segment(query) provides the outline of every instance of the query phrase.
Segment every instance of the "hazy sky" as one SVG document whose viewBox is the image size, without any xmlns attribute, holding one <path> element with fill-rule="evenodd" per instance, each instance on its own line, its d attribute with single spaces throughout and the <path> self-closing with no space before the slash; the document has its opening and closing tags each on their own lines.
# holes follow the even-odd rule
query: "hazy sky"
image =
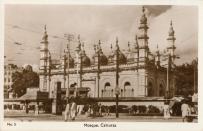
<svg viewBox="0 0 203 131">
<path fill-rule="evenodd" d="M 135 36 L 138 32 L 139 21 L 142 14 L 142 6 L 128 5 L 123 6 L 119 5 L 92 6 L 84 5 L 18 5 L 5 5 L 5 50 L 6 62 L 18 64 L 19 65 L 30 64 L 39 65 L 39 48 L 45 24 L 47 25 L 47 31 L 49 35 L 49 48 L 54 58 L 59 58 L 60 54 L 65 46 L 66 40 L 54 37 L 53 36 L 64 38 L 64 34 L 74 34 L 77 41 L 77 35 L 80 34 L 81 40 L 84 42 L 87 55 L 91 58 L 94 51 L 92 45 L 98 43 L 99 38 L 102 43 L 102 48 L 107 56 L 110 51 L 110 44 L 116 45 L 115 44 L 116 35 L 118 38 L 121 49 L 127 49 L 127 42 L 133 43 Z M 178 65 L 185 62 L 189 62 L 198 55 L 198 8 L 195 6 L 145 6 L 148 19 L 148 23 L 149 29 L 148 33 L 149 37 L 149 46 L 151 51 L 155 52 L 157 44 L 158 44 L 161 51 L 167 47 L 167 42 L 168 32 L 170 25 L 170 21 L 172 19 L 176 37 L 176 46 L 177 48 L 176 53 L 182 58 L 176 61 Z M 71 51 L 73 54 L 77 44 L 76 42 L 71 42 Z M 22 45 L 15 44 L 15 42 L 21 43 Z"/>
</svg>

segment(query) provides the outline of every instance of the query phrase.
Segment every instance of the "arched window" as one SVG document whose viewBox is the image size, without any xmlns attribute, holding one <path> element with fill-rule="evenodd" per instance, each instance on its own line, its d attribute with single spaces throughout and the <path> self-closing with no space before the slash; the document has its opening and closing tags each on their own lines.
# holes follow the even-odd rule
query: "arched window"
<svg viewBox="0 0 203 131">
<path fill-rule="evenodd" d="M 130 87 L 131 86 L 130 82 L 125 82 L 124 87 L 124 91 Z"/>
<path fill-rule="evenodd" d="M 149 82 L 148 85 L 147 89 L 148 93 L 148 96 L 153 96 L 153 86 L 151 82 Z"/>
<path fill-rule="evenodd" d="M 126 97 L 131 97 L 131 96 L 132 92 L 131 94 L 132 89 L 130 89 L 130 85 L 131 86 L 130 82 L 125 82 L 124 87 L 124 94 L 123 92 L 125 98 Z"/>
<path fill-rule="evenodd" d="M 130 82 L 125 82 L 124 86 L 131 86 Z"/>
<path fill-rule="evenodd" d="M 77 84 L 78 83 L 74 83 L 70 85 L 70 88 L 74 88 Z"/>
<path fill-rule="evenodd" d="M 108 82 L 107 81 L 104 85 L 103 92 L 103 97 L 111 97 L 112 92 L 111 91 L 110 86 L 112 85 Z"/>
<path fill-rule="evenodd" d="M 161 83 L 159 86 L 159 96 L 164 96 L 165 94 L 165 90 L 163 85 Z"/>
<path fill-rule="evenodd" d="M 107 90 L 105 89 L 109 89 L 107 88 L 111 86 L 109 82 L 108 82 L 106 83 L 105 84 L 104 89 Z"/>
</svg>

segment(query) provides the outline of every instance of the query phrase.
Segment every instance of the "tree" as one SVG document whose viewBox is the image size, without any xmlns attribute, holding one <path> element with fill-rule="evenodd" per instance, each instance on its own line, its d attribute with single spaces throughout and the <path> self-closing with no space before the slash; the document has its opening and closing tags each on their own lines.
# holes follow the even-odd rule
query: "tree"
<svg viewBox="0 0 203 131">
<path fill-rule="evenodd" d="M 39 85 L 39 77 L 37 73 L 35 72 L 33 72 L 32 67 L 29 65 L 25 67 L 25 69 L 21 72 L 15 72 L 12 77 L 13 81 L 13 83 L 12 88 L 15 94 L 17 94 L 18 98 L 19 97 L 25 94 L 26 93 L 26 89 L 29 87 L 38 87 Z"/>
<path fill-rule="evenodd" d="M 191 61 L 191 63 L 183 64 L 179 66 L 176 66 L 175 70 L 176 72 L 176 88 L 177 86 L 176 94 L 179 95 L 185 96 L 192 95 L 194 92 L 194 73 L 196 78 L 197 78 L 198 74 L 193 72 L 195 71 L 198 72 L 194 69 L 196 69 L 194 66 L 194 65 Z M 195 83 L 199 82 L 197 80 L 197 79 L 195 79 Z"/>
</svg>

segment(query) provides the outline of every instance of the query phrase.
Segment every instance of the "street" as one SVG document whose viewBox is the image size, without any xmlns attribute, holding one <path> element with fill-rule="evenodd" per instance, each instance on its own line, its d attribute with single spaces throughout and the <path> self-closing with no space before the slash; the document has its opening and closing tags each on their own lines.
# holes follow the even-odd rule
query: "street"
<svg viewBox="0 0 203 131">
<path fill-rule="evenodd" d="M 175 117 L 173 116 L 169 119 L 164 119 L 163 116 L 127 116 L 120 113 L 119 116 L 120 114 L 119 118 L 116 118 L 115 114 L 111 114 L 110 116 L 97 117 L 93 118 L 91 117 L 87 117 L 84 115 L 77 116 L 75 120 L 77 122 L 99 122 L 104 121 L 115 122 L 113 121 L 120 122 L 182 122 L 182 118 L 180 117 Z M 64 120 L 64 116 L 60 115 L 47 114 L 41 113 L 43 114 L 36 115 L 32 112 L 28 113 L 30 114 L 26 114 L 23 112 L 5 112 L 4 120 L 7 121 L 14 121 L 28 122 L 45 121 L 59 121 L 63 122 Z M 196 118 L 193 122 L 197 122 Z M 70 122 L 74 122 L 71 120 L 67 121 Z"/>
</svg>

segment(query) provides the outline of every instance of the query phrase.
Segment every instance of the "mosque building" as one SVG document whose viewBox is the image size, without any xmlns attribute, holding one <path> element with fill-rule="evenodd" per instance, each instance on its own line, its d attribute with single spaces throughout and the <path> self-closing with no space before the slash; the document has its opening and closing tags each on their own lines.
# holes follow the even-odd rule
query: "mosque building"
<svg viewBox="0 0 203 131">
<path fill-rule="evenodd" d="M 56 61 L 51 59 L 51 54 L 48 47 L 49 44 L 47 31 L 45 26 L 44 35 L 41 42 L 40 57 L 40 91 L 47 92 L 49 93 L 49 98 L 52 99 L 56 98 L 58 93 L 65 94 L 68 89 L 68 95 L 73 95 L 74 88 L 82 92 L 87 92 L 87 97 L 106 99 L 110 98 L 115 97 L 116 89 L 116 72 L 118 72 L 118 82 L 119 98 L 127 98 L 132 99 L 140 97 L 146 98 L 149 97 L 162 97 L 167 96 L 171 97 L 174 96 L 175 90 L 175 81 L 174 76 L 172 71 L 170 71 L 171 65 L 173 65 L 176 57 L 175 50 L 176 49 L 175 44 L 175 32 L 171 21 L 167 40 L 168 42 L 168 46 L 167 51 L 165 57 L 166 57 L 168 66 L 162 66 L 161 56 L 163 57 L 158 48 L 154 54 L 150 51 L 149 46 L 149 42 L 147 18 L 145 14 L 145 9 L 143 6 L 142 14 L 140 21 L 139 30 L 139 34 L 137 34 L 133 44 L 132 45 L 128 45 L 128 49 L 127 53 L 122 52 L 119 46 L 119 41 L 117 37 L 115 41 L 116 45 L 114 49 L 111 45 L 111 51 L 109 56 L 105 55 L 102 49 L 101 43 L 99 40 L 98 44 L 91 48 L 95 49 L 95 54 L 92 56 L 87 56 L 84 46 L 81 42 L 80 38 L 78 38 L 78 45 L 75 50 L 75 56 L 71 55 L 68 46 L 64 53 L 62 59 Z"/>
</svg>

